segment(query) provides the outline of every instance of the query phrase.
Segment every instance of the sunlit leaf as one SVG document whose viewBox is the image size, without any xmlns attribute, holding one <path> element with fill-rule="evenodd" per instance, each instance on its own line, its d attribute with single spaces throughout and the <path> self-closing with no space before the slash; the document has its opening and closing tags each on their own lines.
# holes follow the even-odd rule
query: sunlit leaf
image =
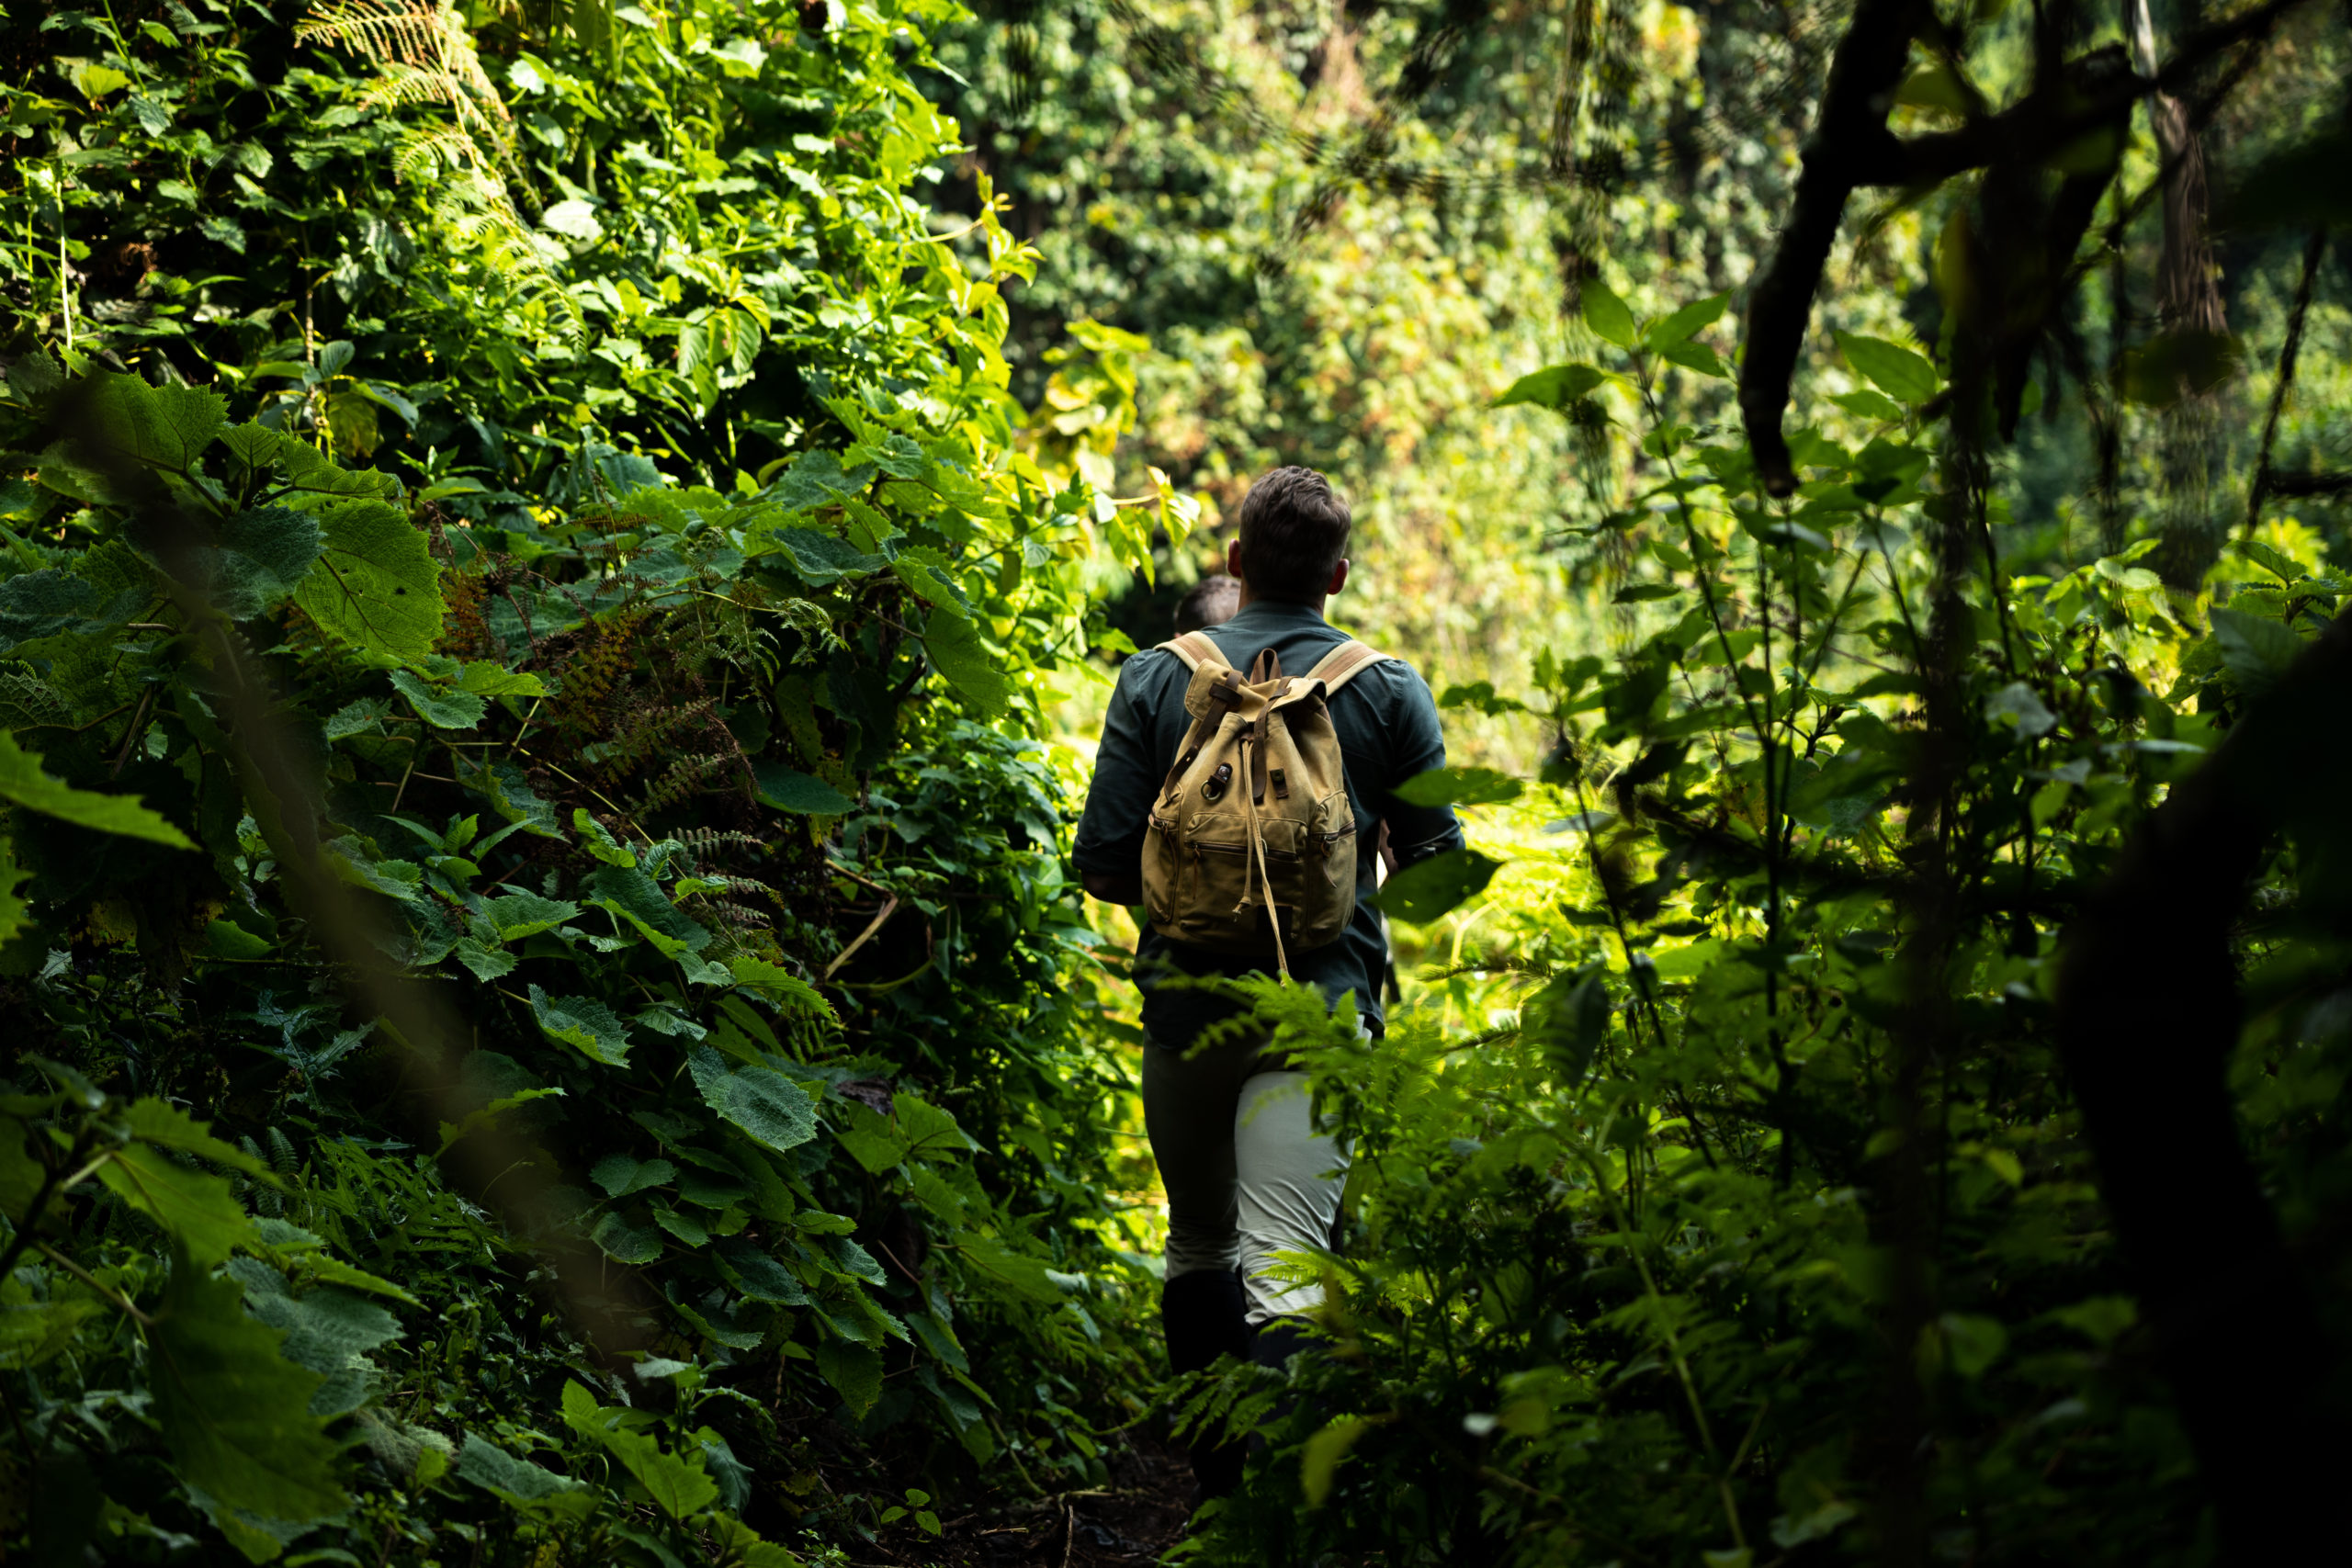
<svg viewBox="0 0 2352 1568">
<path fill-rule="evenodd" d="M 1840 331 L 1835 335 L 1850 366 L 1889 396 L 1903 404 L 1917 407 L 1933 398 L 1940 384 L 1931 363 L 1914 351 L 1879 338 Z"/>
<path fill-rule="evenodd" d="M 1626 348 L 1634 346 L 1636 340 L 1636 323 L 1632 312 L 1623 299 L 1596 276 L 1584 278 L 1578 285 L 1583 319 L 1594 333 L 1609 343 Z"/>
<path fill-rule="evenodd" d="M 1546 367 L 1520 378 L 1489 405 L 1498 409 L 1524 403 L 1561 412 L 1578 399 L 1588 395 L 1608 378 L 1601 371 L 1582 364 L 1564 364 Z"/>
<path fill-rule="evenodd" d="M 626 1027 L 606 1005 L 589 998 L 550 998 L 535 984 L 529 989 L 529 1005 L 539 1026 L 548 1038 L 573 1046 L 593 1060 L 612 1066 L 625 1066 L 630 1046 Z"/>
<path fill-rule="evenodd" d="M 762 802 L 778 809 L 809 815 L 842 815 L 855 809 L 855 802 L 821 780 L 771 761 L 762 761 L 752 764 Z"/>
<path fill-rule="evenodd" d="M 1427 807 L 1450 805 L 1477 806 L 1502 803 L 1517 798 L 1525 787 L 1521 780 L 1491 769 L 1481 767 L 1445 767 L 1423 773 L 1397 786 L 1394 792 L 1398 799 L 1409 805 Z"/>
<path fill-rule="evenodd" d="M 41 772 L 40 756 L 20 748 L 11 735 L 0 730 L 0 798 L 91 830 L 139 838 L 175 848 L 190 849 L 197 847 L 181 829 L 131 795 L 101 793 L 75 788 Z"/>
<path fill-rule="evenodd" d="M 294 594 L 297 602 L 333 637 L 367 651 L 414 660 L 430 652 L 445 614 L 437 568 L 428 551 L 424 536 L 395 507 L 378 500 L 335 500 L 319 502 L 317 512 L 325 537 L 325 553 Z"/>
<path fill-rule="evenodd" d="M 1379 895 L 1380 907 L 1393 918 L 1422 925 L 1439 919 L 1484 889 L 1502 863 L 1468 847 L 1450 850 L 1406 867 L 1387 879 Z"/>
<path fill-rule="evenodd" d="M 1363 1416 L 1340 1416 L 1330 1421 L 1307 1439 L 1301 1456 L 1301 1483 L 1308 1509 L 1320 1509 L 1327 1502 L 1334 1483 L 1337 1468 L 1355 1444 L 1375 1423 Z"/>
</svg>

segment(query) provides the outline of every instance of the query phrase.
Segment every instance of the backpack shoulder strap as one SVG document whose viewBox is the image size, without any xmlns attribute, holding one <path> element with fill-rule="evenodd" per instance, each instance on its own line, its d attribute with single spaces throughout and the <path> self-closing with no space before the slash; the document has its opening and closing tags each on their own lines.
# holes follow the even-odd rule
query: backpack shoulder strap
<svg viewBox="0 0 2352 1568">
<path fill-rule="evenodd" d="M 1322 681 L 1327 693 L 1336 692 L 1364 669 L 1393 658 L 1351 638 L 1335 648 L 1313 667 L 1303 679 L 1307 682 Z"/>
<path fill-rule="evenodd" d="M 1196 671 L 1205 662 L 1226 664 L 1225 657 L 1214 641 L 1202 632 L 1195 631 L 1183 634 L 1158 645 L 1160 649 L 1174 652 L 1189 670 Z"/>
</svg>

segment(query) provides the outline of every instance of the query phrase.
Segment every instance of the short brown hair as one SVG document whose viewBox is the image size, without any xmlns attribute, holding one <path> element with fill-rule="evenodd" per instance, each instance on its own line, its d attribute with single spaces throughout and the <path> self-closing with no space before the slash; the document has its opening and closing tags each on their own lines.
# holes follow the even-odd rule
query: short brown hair
<svg viewBox="0 0 2352 1568">
<path fill-rule="evenodd" d="M 1240 574 L 1256 598 L 1308 602 L 1324 596 L 1332 573 L 1346 551 L 1351 526 L 1350 508 L 1318 471 L 1288 465 L 1261 476 L 1251 487 L 1240 509 L 1238 538 Z"/>
</svg>

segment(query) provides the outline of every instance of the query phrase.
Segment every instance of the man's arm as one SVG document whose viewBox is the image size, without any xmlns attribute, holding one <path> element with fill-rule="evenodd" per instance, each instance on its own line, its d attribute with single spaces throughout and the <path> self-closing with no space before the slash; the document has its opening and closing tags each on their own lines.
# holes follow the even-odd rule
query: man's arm
<svg viewBox="0 0 2352 1568">
<path fill-rule="evenodd" d="M 1071 858 L 1086 893 L 1103 901 L 1132 907 L 1143 903 L 1141 861 L 1151 804 L 1160 781 L 1153 767 L 1153 745 L 1146 705 L 1136 699 L 1136 687 L 1152 675 L 1151 663 L 1165 655 L 1148 653 L 1130 658 L 1124 666 L 1107 710 L 1092 777 Z"/>
<path fill-rule="evenodd" d="M 1125 876 L 1115 874 L 1081 871 L 1081 879 L 1085 891 L 1091 897 L 1103 902 L 1132 908 L 1144 903 L 1143 883 L 1139 870 Z"/>
<path fill-rule="evenodd" d="M 1388 716 L 1386 757 L 1376 804 L 1382 814 L 1397 870 L 1464 843 L 1461 829 L 1451 807 L 1419 807 L 1397 799 L 1392 793 L 1396 786 L 1419 773 L 1446 765 L 1446 751 L 1437 707 L 1427 683 L 1409 666 L 1393 663 L 1386 667 L 1401 674 L 1396 702 Z"/>
</svg>

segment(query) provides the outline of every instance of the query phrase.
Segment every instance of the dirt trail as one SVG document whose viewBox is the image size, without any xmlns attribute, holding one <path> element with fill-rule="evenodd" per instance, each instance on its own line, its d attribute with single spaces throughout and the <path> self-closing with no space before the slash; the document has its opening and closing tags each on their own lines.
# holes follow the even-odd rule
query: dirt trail
<svg viewBox="0 0 2352 1568">
<path fill-rule="evenodd" d="M 1105 1568 L 1154 1562 L 1181 1538 L 1193 1482 L 1185 1460 L 1143 1434 L 1127 1434 L 1105 1450 L 1109 1486 L 1023 1502 L 947 1520 L 940 1541 L 895 1540 L 861 1550 L 854 1561 L 878 1568 L 1013 1568 L 1017 1565 L 1046 1564 L 1063 1568 Z"/>
</svg>

